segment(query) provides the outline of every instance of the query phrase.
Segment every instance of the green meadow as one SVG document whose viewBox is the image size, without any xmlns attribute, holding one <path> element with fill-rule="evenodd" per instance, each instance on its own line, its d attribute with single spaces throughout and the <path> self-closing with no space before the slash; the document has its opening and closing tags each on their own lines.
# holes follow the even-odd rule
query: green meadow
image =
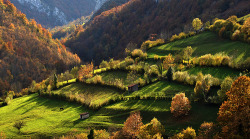
<svg viewBox="0 0 250 139">
<path fill-rule="evenodd" d="M 194 50 L 193 56 L 199 56 L 207 54 L 214 54 L 222 52 L 229 55 L 233 57 L 238 61 L 250 57 L 250 53 L 249 44 L 241 42 L 224 39 L 219 38 L 217 34 L 210 32 L 205 32 L 185 39 L 183 39 L 165 44 L 157 47 L 152 48 L 147 51 L 149 59 L 150 58 L 154 58 L 154 55 L 164 56 L 169 54 L 170 53 L 175 54 L 179 51 L 188 46 L 192 46 Z"/>
<path fill-rule="evenodd" d="M 10 105 L 0 108 L 0 132 L 4 132 L 8 138 L 40 137 L 47 138 L 58 136 L 72 132 L 89 132 L 90 128 L 102 129 L 117 128 L 121 128 L 126 119 L 129 115 L 131 111 L 140 111 L 143 119 L 143 124 L 148 122 L 155 117 L 165 126 L 167 135 L 171 135 L 180 131 L 188 126 L 192 126 L 193 128 L 197 129 L 203 121 L 215 121 L 217 116 L 218 108 L 219 107 L 193 103 L 189 116 L 181 120 L 179 120 L 173 117 L 170 111 L 171 102 L 166 100 L 134 100 L 122 101 L 118 103 L 104 107 L 97 111 L 91 111 L 79 105 L 57 100 L 43 98 L 38 96 L 38 94 L 34 94 L 18 98 L 13 100 Z M 13 126 L 15 122 L 21 120 L 25 122 L 25 126 L 21 130 L 20 135 L 18 132 Z M 79 120 L 79 114 L 86 111 L 90 113 L 90 118 L 83 120 Z M 64 110 L 59 110 L 62 106 Z"/>
</svg>

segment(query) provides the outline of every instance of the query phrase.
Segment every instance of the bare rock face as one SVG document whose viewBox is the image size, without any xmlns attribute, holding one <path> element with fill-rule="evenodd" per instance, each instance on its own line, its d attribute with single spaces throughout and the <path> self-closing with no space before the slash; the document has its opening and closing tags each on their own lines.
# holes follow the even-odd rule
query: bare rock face
<svg viewBox="0 0 250 139">
<path fill-rule="evenodd" d="M 59 26 L 63 25 L 82 16 L 86 16 L 91 14 L 91 13 L 96 11 L 108 0 L 10 0 L 17 8 L 27 15 L 28 18 L 33 18 L 39 23 L 46 27 L 50 27 Z"/>
</svg>

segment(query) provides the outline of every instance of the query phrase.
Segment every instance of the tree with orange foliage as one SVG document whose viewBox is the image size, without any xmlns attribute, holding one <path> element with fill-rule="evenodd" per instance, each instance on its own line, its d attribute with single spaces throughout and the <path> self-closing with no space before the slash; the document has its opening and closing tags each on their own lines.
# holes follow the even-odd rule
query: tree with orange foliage
<svg viewBox="0 0 250 139">
<path fill-rule="evenodd" d="M 170 66 L 172 66 L 174 62 L 174 59 L 170 53 L 168 56 L 167 55 L 163 62 L 163 68 L 166 70 L 168 70 Z"/>
<path fill-rule="evenodd" d="M 124 125 L 124 126 L 121 131 L 119 131 L 115 133 L 114 134 L 111 138 L 112 139 L 116 139 L 125 138 L 134 139 L 138 138 L 138 134 L 141 127 L 142 125 L 143 127 L 142 119 L 140 115 L 140 112 L 136 111 L 138 112 L 132 112 L 125 122 Z"/>
<path fill-rule="evenodd" d="M 172 114 L 176 117 L 181 117 L 179 116 L 187 115 L 189 111 L 191 108 L 190 102 L 188 98 L 186 96 L 185 98 L 185 93 L 179 93 L 181 94 L 176 94 L 172 99 L 171 105 L 170 109 Z"/>
<path fill-rule="evenodd" d="M 78 73 L 78 78 L 80 81 L 84 81 L 88 78 L 94 77 L 93 76 L 93 72 L 94 66 L 92 61 L 91 63 L 86 65 L 82 65 Z"/>
<path fill-rule="evenodd" d="M 241 76 L 233 82 L 231 89 L 226 94 L 228 98 L 220 107 L 217 119 L 222 127 L 222 133 L 221 135 L 225 138 L 236 138 L 240 136 L 246 137 L 246 138 L 250 136 L 250 131 L 249 126 L 250 120 L 249 122 L 250 116 L 250 77 L 245 76 Z"/>
</svg>

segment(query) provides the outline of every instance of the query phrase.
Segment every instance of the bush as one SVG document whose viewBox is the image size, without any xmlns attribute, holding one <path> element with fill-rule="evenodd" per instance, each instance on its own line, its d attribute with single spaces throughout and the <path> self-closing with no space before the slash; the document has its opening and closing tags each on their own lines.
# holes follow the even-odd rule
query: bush
<svg viewBox="0 0 250 139">
<path fill-rule="evenodd" d="M 227 97 L 226 95 L 226 91 L 227 93 L 230 89 L 232 85 L 233 81 L 233 79 L 229 77 L 226 77 L 223 81 L 220 87 L 221 87 L 220 91 L 219 89 L 217 93 L 221 102 L 225 101 Z"/>
<path fill-rule="evenodd" d="M 194 129 L 190 127 L 188 127 L 188 128 L 184 130 L 180 133 L 175 135 L 173 138 L 174 139 L 195 139 L 196 137 L 196 133 Z"/>
<path fill-rule="evenodd" d="M 150 123 L 147 124 L 140 127 L 139 133 L 138 137 L 139 135 L 139 138 L 146 139 L 151 139 L 158 134 L 160 135 L 164 133 L 165 131 L 164 126 L 155 118 L 153 118 Z"/>
<path fill-rule="evenodd" d="M 94 139 L 109 139 L 109 133 L 105 130 L 94 130 Z"/>
<path fill-rule="evenodd" d="M 109 67 L 109 63 L 106 61 L 104 60 L 100 63 L 99 68 L 108 68 Z"/>
<path fill-rule="evenodd" d="M 185 93 L 179 93 L 181 94 L 176 94 L 172 99 L 171 105 L 170 109 L 172 114 L 176 117 L 185 116 L 183 115 L 188 115 L 188 113 L 191 108 L 191 106 L 188 98 L 186 96 L 185 98 Z"/>
<path fill-rule="evenodd" d="M 199 131 L 198 138 L 204 139 L 208 139 L 213 138 L 214 132 L 214 124 L 212 122 L 208 123 L 210 122 L 205 122 L 201 124 Z"/>
<path fill-rule="evenodd" d="M 142 43 L 144 44 L 141 45 L 141 49 L 146 50 L 147 50 L 153 47 L 161 45 L 165 43 L 164 39 L 157 39 L 156 41 L 152 41 L 148 40 Z"/>
<path fill-rule="evenodd" d="M 134 58 L 139 57 L 141 59 L 146 59 L 147 57 L 147 53 L 145 53 L 140 49 L 136 49 L 134 50 L 133 50 L 131 54 L 133 58 L 134 56 Z"/>
</svg>

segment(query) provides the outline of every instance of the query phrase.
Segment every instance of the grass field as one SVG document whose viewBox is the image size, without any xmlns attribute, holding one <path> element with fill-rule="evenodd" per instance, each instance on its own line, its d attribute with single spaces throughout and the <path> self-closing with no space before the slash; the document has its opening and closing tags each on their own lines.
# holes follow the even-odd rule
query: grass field
<svg viewBox="0 0 250 139">
<path fill-rule="evenodd" d="M 121 79 L 123 82 L 125 86 L 127 86 L 131 84 L 131 82 L 127 80 L 127 78 L 128 72 L 122 71 L 116 70 L 118 71 L 110 71 L 104 72 L 100 74 L 98 74 L 102 76 L 102 79 L 104 82 L 115 81 L 115 79 Z M 144 77 L 138 74 L 137 77 L 139 78 L 135 78 L 134 82 L 135 81 L 141 77 L 141 78 Z"/>
<path fill-rule="evenodd" d="M 149 97 L 157 97 L 161 96 L 168 97 L 172 98 L 174 95 L 180 92 L 185 92 L 187 95 L 188 97 L 194 89 L 194 87 L 192 86 L 180 84 L 173 82 L 162 81 L 158 81 L 158 82 L 151 84 L 142 88 L 138 91 L 136 91 L 132 93 L 129 95 L 127 96 L 132 96 Z"/>
<path fill-rule="evenodd" d="M 174 54 L 182 49 L 188 47 L 186 46 L 191 46 L 194 50 L 193 56 L 199 56 L 211 53 L 211 54 L 215 54 L 220 52 L 224 52 L 229 55 L 234 57 L 238 61 L 245 58 L 250 57 L 250 48 L 249 44 L 241 42 L 228 40 L 224 39 L 220 39 L 215 33 L 209 32 L 205 32 L 200 34 L 184 39 L 165 44 L 161 46 L 155 47 L 147 51 L 149 59 L 154 57 L 154 55 L 164 56 L 169 54 L 170 53 Z"/>
<path fill-rule="evenodd" d="M 4 132 L 8 138 L 19 138 L 27 136 L 36 136 L 45 137 L 60 136 L 74 129 L 82 130 L 81 125 L 82 121 L 78 121 L 80 113 L 88 111 L 84 108 L 79 105 L 73 104 L 63 101 L 54 100 L 50 100 L 43 98 L 39 97 L 38 94 L 31 94 L 33 95 L 26 96 L 19 98 L 13 100 L 10 105 L 0 108 L 0 131 Z M 21 130 L 21 134 L 18 134 L 18 130 L 13 127 L 15 122 L 21 120 L 25 122 L 25 126 Z M 60 111 L 60 107 L 64 107 L 64 111 Z M 88 110 L 91 114 L 93 113 Z"/>
<path fill-rule="evenodd" d="M 60 136 L 73 131 L 88 132 L 91 127 L 98 129 L 108 129 L 112 127 L 120 128 L 125 121 L 131 111 L 140 110 L 143 118 L 143 123 L 148 123 L 154 116 L 165 126 L 167 134 L 172 134 L 178 132 L 187 126 L 191 126 L 196 129 L 197 129 L 203 121 L 215 121 L 217 116 L 218 107 L 192 103 L 192 108 L 189 116 L 181 120 L 174 118 L 170 112 L 170 101 L 160 100 L 136 100 L 124 101 L 108 106 L 102 108 L 98 111 L 94 112 L 95 111 L 88 110 L 81 106 L 76 104 L 72 104 L 67 102 L 42 98 L 37 95 L 39 94 L 34 94 L 22 97 L 13 100 L 10 105 L 0 108 L 0 132 L 4 132 L 8 138 L 39 137 L 44 137 Z M 21 130 L 21 134 L 18 134 L 17 129 L 13 128 L 13 122 L 23 120 L 26 124 Z M 79 120 L 79 113 L 86 112 L 87 110 L 90 114 L 90 117 L 85 120 Z M 64 107 L 64 111 L 60 111 L 60 107 Z"/>
<path fill-rule="evenodd" d="M 105 103 L 111 99 L 122 95 L 123 92 L 120 91 L 116 89 L 110 88 L 104 86 L 96 85 L 89 85 L 81 83 L 74 83 L 57 90 L 52 91 L 52 93 L 57 94 L 63 94 L 61 93 L 68 95 L 77 95 L 77 97 L 82 99 L 85 102 L 90 104 L 90 106 L 95 105 L 101 105 L 104 103 Z"/>
<path fill-rule="evenodd" d="M 187 71 L 191 74 L 195 74 L 196 75 L 200 72 L 202 72 L 204 74 L 210 74 L 214 77 L 216 77 L 222 79 L 226 78 L 228 76 L 235 77 L 239 76 L 240 72 L 240 71 L 230 68 L 226 67 L 200 67 L 196 66 L 196 67 L 188 69 Z"/>
</svg>

